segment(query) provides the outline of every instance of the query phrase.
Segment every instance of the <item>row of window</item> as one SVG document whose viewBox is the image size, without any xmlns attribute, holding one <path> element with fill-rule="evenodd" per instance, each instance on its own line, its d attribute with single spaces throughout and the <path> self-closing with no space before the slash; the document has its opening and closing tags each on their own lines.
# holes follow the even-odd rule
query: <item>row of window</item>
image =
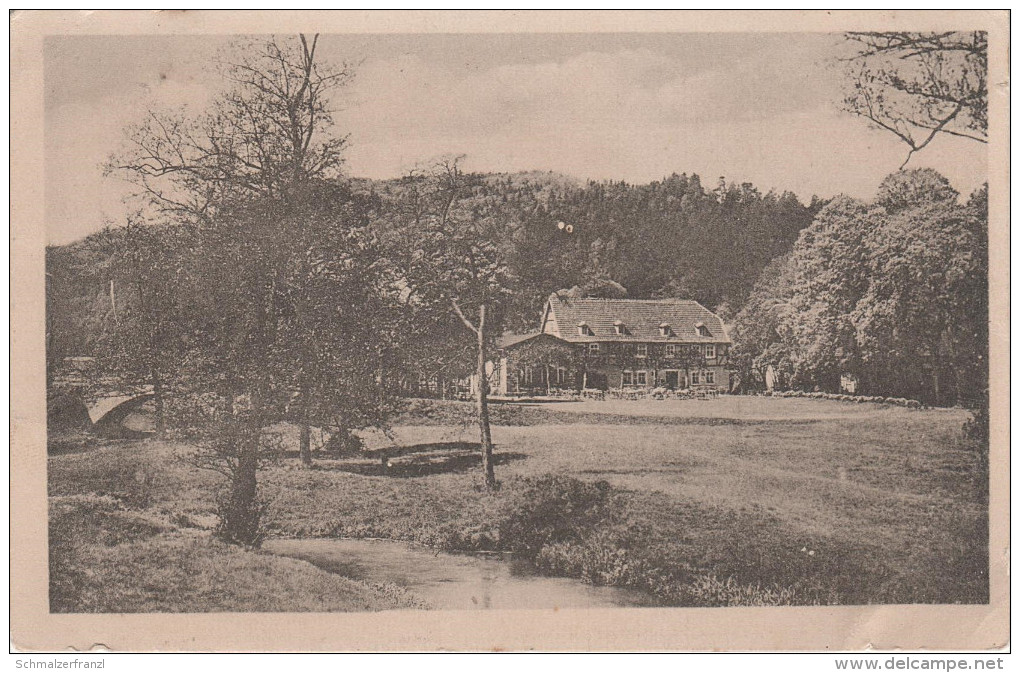
<svg viewBox="0 0 1020 673">
<path fill-rule="evenodd" d="M 540 382 L 544 381 L 542 375 L 535 377 L 535 370 L 530 366 L 518 371 L 518 380 L 527 385 L 532 385 L 536 383 L 536 379 Z M 561 385 L 567 383 L 568 375 L 568 370 L 562 367 L 548 370 L 550 380 L 556 384 Z M 539 371 L 546 371 L 544 368 Z"/>
<path fill-rule="evenodd" d="M 649 375 L 648 370 L 623 370 L 622 375 L 622 385 L 648 385 Z M 690 385 L 709 384 L 715 383 L 715 372 L 711 370 L 696 371 L 689 371 Z M 542 380 L 540 376 L 535 376 L 535 371 L 531 366 L 518 371 L 519 380 L 525 385 L 532 385 Z M 568 379 L 568 371 L 564 368 L 558 367 L 549 372 L 552 381 L 560 385 L 566 384 Z"/>
<path fill-rule="evenodd" d="M 697 347 L 700 354 L 707 358 L 716 358 L 716 348 L 715 344 L 707 344 Z M 640 358 L 644 358 L 648 356 L 648 344 L 638 344 L 636 347 L 636 356 Z M 677 354 L 677 344 L 667 344 L 665 347 L 665 356 L 672 357 Z M 588 348 L 589 354 L 596 355 L 600 353 L 600 343 L 589 343 Z"/>
<path fill-rule="evenodd" d="M 624 370 L 622 374 L 622 383 L 624 386 L 629 385 L 648 385 L 648 372 L 644 370 L 638 370 L 634 371 L 628 370 Z M 715 383 L 715 372 L 710 370 L 703 371 L 690 371 L 690 385 L 711 384 Z"/>
<path fill-rule="evenodd" d="M 648 385 L 649 375 L 648 370 L 623 370 L 622 375 L 622 382 L 623 386 L 634 385 L 641 386 Z M 696 371 L 689 371 L 690 385 L 709 384 L 715 384 L 715 372 L 711 370 Z M 536 376 L 535 370 L 531 367 L 526 367 L 522 370 L 518 370 L 518 377 L 523 385 L 533 385 L 538 382 L 543 382 L 541 376 Z M 558 367 L 549 371 L 551 380 L 560 386 L 566 384 L 568 379 L 568 372 L 566 368 Z"/>
</svg>

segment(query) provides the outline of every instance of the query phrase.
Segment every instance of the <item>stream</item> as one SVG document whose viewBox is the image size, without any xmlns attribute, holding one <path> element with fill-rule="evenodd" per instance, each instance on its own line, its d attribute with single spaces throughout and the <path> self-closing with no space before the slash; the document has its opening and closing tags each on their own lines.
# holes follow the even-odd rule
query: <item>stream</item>
<svg viewBox="0 0 1020 673">
<path fill-rule="evenodd" d="M 422 546 L 391 540 L 333 539 L 275 539 L 264 542 L 263 549 L 268 552 L 307 561 L 326 571 L 369 582 L 384 582 L 401 586 L 423 599 L 434 609 L 534 609 L 636 607 L 657 605 L 655 598 L 637 590 L 614 587 L 596 587 L 573 579 L 538 576 L 526 564 L 510 559 L 508 555 L 478 555 L 438 552 Z"/>
</svg>

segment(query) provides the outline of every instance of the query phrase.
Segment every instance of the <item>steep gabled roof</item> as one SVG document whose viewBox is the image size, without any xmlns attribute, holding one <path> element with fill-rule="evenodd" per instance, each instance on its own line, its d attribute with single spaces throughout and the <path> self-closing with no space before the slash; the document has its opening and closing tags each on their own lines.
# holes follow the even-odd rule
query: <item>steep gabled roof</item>
<svg viewBox="0 0 1020 673">
<path fill-rule="evenodd" d="M 552 333 L 569 342 L 617 341 L 621 342 L 730 343 L 729 338 L 719 317 L 695 301 L 674 299 L 650 300 L 575 298 L 551 295 L 547 309 L 555 316 L 555 329 Z M 669 326 L 669 336 L 663 336 L 660 327 L 664 323 Z M 579 334 L 578 324 L 586 323 L 586 334 Z M 617 334 L 615 322 L 622 323 L 623 333 Z M 707 336 L 699 335 L 698 324 L 707 330 Z"/>
</svg>

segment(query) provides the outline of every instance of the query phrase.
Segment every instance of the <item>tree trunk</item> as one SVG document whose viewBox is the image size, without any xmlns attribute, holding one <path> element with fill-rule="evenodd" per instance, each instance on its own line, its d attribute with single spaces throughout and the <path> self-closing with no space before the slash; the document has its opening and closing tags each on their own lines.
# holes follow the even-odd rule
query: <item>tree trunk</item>
<svg viewBox="0 0 1020 673">
<path fill-rule="evenodd" d="M 310 426 L 306 418 L 302 423 L 300 427 L 299 446 L 299 451 L 302 464 L 306 467 L 311 467 L 313 463 L 310 444 Z"/>
<path fill-rule="evenodd" d="M 239 423 L 220 440 L 229 443 L 234 457 L 231 465 L 229 491 L 225 499 L 220 500 L 217 512 L 219 520 L 218 535 L 227 541 L 249 547 L 259 547 L 262 538 L 261 519 L 262 512 L 258 497 L 257 475 L 259 464 L 263 398 L 260 385 L 249 391 L 250 406 L 247 416 L 235 420 Z M 234 402 L 244 391 L 232 390 L 228 392 L 231 410 L 231 415 L 235 415 Z"/>
<path fill-rule="evenodd" d="M 115 294 L 115 281 L 111 278 L 110 283 L 109 294 L 111 306 L 111 312 L 113 316 L 115 322 L 119 322 Z"/>
<path fill-rule="evenodd" d="M 221 513 L 222 523 L 228 538 L 232 541 L 247 546 L 257 547 L 261 540 L 261 513 L 259 509 L 257 489 L 258 447 L 260 432 L 254 431 L 241 438 L 241 444 L 238 448 L 238 462 L 233 474 L 229 505 L 226 512 Z"/>
<path fill-rule="evenodd" d="M 488 382 L 485 369 L 486 361 L 485 327 L 486 307 L 483 303 L 479 310 L 479 320 L 477 332 L 477 370 L 478 382 L 476 393 L 476 399 L 482 454 L 482 464 L 486 486 L 491 489 L 495 487 L 496 483 L 493 464 L 493 450 L 488 409 Z"/>
<path fill-rule="evenodd" d="M 231 474 L 230 492 L 227 501 L 221 504 L 219 513 L 221 533 L 229 541 L 247 546 L 257 547 L 261 541 L 261 509 L 258 500 L 258 475 L 260 443 L 265 412 L 265 393 L 268 387 L 264 369 L 255 368 L 256 380 L 253 385 L 239 392 L 247 392 L 250 400 L 250 408 L 246 418 L 241 419 L 242 427 L 229 440 L 237 443 L 233 446 L 236 458 Z M 271 291 L 267 297 L 257 293 L 256 297 L 250 342 L 252 355 L 261 356 L 268 352 L 270 315 L 275 316 Z"/>
<path fill-rule="evenodd" d="M 299 452 L 302 465 L 306 467 L 311 467 L 313 463 L 310 444 L 310 417 L 309 400 L 310 392 L 307 385 L 303 385 L 300 392 L 301 406 L 300 431 L 299 440 Z"/>
<path fill-rule="evenodd" d="M 958 405 L 963 403 L 964 396 L 961 373 L 961 368 L 956 347 L 955 331 L 951 326 L 945 329 L 945 334 L 943 341 L 946 346 L 947 353 L 945 358 L 943 358 L 943 363 L 947 364 L 951 373 L 951 383 L 947 382 L 946 387 L 951 389 L 951 393 L 953 398 L 950 402 Z"/>
<path fill-rule="evenodd" d="M 161 439 L 165 438 L 166 429 L 164 395 L 162 380 L 158 370 L 155 366 L 150 366 L 150 374 L 153 386 L 153 398 L 155 410 L 155 429 L 157 437 Z"/>
</svg>

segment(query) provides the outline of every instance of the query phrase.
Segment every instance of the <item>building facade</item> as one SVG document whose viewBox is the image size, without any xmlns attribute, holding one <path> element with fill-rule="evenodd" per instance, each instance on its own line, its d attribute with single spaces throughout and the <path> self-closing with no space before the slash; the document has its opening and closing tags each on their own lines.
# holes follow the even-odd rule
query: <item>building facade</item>
<svg viewBox="0 0 1020 673">
<path fill-rule="evenodd" d="M 670 299 L 644 300 L 579 298 L 554 294 L 545 303 L 539 332 L 525 335 L 506 335 L 498 344 L 499 358 L 491 363 L 489 380 L 492 392 L 505 395 L 550 393 L 556 390 L 607 389 L 705 389 L 728 391 L 730 383 L 728 360 L 731 342 L 719 317 L 695 301 Z"/>
</svg>

